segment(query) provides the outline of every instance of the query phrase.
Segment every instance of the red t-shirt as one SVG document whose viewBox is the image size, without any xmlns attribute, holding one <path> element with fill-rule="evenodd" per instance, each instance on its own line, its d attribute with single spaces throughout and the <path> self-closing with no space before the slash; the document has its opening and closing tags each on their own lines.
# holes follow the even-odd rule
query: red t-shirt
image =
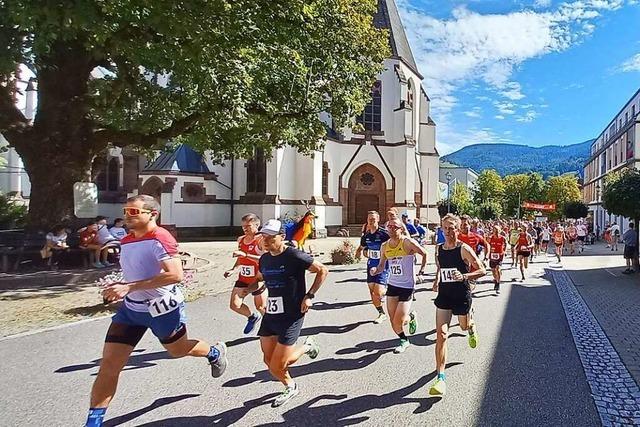
<svg viewBox="0 0 640 427">
<path fill-rule="evenodd" d="M 255 280 L 258 268 L 258 261 L 247 257 L 239 257 L 238 264 L 240 267 L 240 271 L 238 281 L 247 284 L 252 284 Z M 261 255 L 263 252 L 261 247 L 262 239 L 262 235 L 257 235 L 250 243 L 244 243 L 244 235 L 239 240 L 239 249 L 244 252 L 250 255 Z"/>
<path fill-rule="evenodd" d="M 478 246 L 482 240 L 481 237 L 476 234 L 472 232 L 468 233 L 470 234 L 459 234 L 458 239 L 463 242 L 470 246 L 474 252 L 477 250 Z"/>
<path fill-rule="evenodd" d="M 496 236 L 492 235 L 489 240 L 489 242 L 491 249 L 491 253 L 497 253 L 503 255 L 506 247 L 506 242 L 507 244 L 505 237 L 501 235 Z"/>
</svg>

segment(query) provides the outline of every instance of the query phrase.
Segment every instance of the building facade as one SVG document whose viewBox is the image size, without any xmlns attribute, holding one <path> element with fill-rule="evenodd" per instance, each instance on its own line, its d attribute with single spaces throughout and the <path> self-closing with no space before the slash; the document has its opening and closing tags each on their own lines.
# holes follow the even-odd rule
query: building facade
<svg viewBox="0 0 640 427">
<path fill-rule="evenodd" d="M 316 227 L 319 234 L 332 234 L 343 226 L 365 223 L 368 210 L 378 210 L 383 215 L 388 208 L 395 207 L 426 223 L 438 222 L 437 203 L 438 199 L 439 155 L 435 146 L 435 124 L 430 116 L 430 100 L 421 83 L 423 78 L 419 71 L 412 53 L 394 0 L 378 0 L 378 10 L 373 20 L 376 27 L 388 30 L 392 56 L 384 61 L 384 69 L 373 86 L 371 101 L 357 121 L 364 131 L 356 132 L 349 128 L 334 130 L 329 115 L 320 115 L 328 130 L 323 150 L 306 157 L 290 147 L 274 150 L 270 155 L 257 151 L 253 159 L 231 159 L 221 164 L 212 163 L 209 155 L 200 156 L 188 147 L 181 146 L 164 153 L 151 162 L 129 150 L 112 149 L 94 162 L 92 175 L 99 188 L 99 212 L 108 217 L 118 216 L 122 203 L 128 195 L 143 193 L 154 195 L 161 202 L 161 223 L 176 226 L 181 235 L 223 234 L 240 225 L 240 217 L 251 211 L 264 218 L 287 218 L 304 214 L 308 206 L 317 214 Z M 29 196 L 21 185 L 23 196 Z"/>
<path fill-rule="evenodd" d="M 455 185 L 459 183 L 465 186 L 472 194 L 476 187 L 476 182 L 479 176 L 477 172 L 472 169 L 444 163 L 441 162 L 439 172 L 439 181 L 444 185 L 445 191 L 448 184 L 452 192 Z M 446 199 L 447 195 L 442 198 Z"/>
<path fill-rule="evenodd" d="M 602 205 L 601 195 L 605 178 L 608 174 L 627 168 L 640 168 L 640 90 L 638 90 L 609 123 L 592 144 L 589 158 L 585 164 L 584 171 L 583 200 L 588 206 L 592 216 L 594 228 L 602 233 L 607 223 L 617 223 L 623 231 L 627 229 L 628 219 L 616 216 L 606 211 Z"/>
</svg>

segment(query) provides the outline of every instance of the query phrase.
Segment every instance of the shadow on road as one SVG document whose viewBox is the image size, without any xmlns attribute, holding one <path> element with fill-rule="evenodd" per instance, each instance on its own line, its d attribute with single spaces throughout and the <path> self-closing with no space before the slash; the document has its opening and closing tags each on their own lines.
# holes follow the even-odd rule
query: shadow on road
<svg viewBox="0 0 640 427">
<path fill-rule="evenodd" d="M 163 360 L 173 358 L 165 351 L 131 355 L 123 371 L 127 371 L 155 366 L 154 361 Z M 56 373 L 67 373 L 91 369 L 99 367 L 101 359 L 96 359 L 88 363 L 65 366 L 53 371 Z M 138 349 L 133 351 L 133 353 L 141 353 L 145 351 L 145 349 Z"/>
<path fill-rule="evenodd" d="M 371 304 L 371 300 L 364 300 L 362 301 L 343 302 L 329 303 L 320 301 L 313 304 L 312 309 L 320 311 L 327 310 L 334 310 L 352 307 L 364 305 Z"/>
<path fill-rule="evenodd" d="M 172 404 L 179 401 L 199 396 L 199 394 L 184 394 L 178 396 L 166 397 L 157 399 L 151 404 L 145 407 L 124 415 L 105 421 L 104 426 L 107 427 L 118 426 L 134 419 L 146 413 L 163 406 Z"/>
<path fill-rule="evenodd" d="M 367 282 L 367 280 L 368 279 L 359 277 L 360 278 L 349 278 L 341 280 L 335 281 L 336 284 L 348 283 L 353 282 L 358 282 L 362 283 L 363 282 Z"/>
</svg>

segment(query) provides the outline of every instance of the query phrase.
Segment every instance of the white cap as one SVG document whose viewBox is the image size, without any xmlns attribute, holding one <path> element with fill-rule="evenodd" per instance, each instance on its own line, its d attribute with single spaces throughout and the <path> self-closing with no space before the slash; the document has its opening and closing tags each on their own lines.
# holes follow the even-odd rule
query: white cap
<svg viewBox="0 0 640 427">
<path fill-rule="evenodd" d="M 274 219 L 270 219 L 263 225 L 258 234 L 263 234 L 271 236 L 275 236 L 279 234 L 284 234 L 284 230 L 283 230 L 281 221 Z"/>
</svg>

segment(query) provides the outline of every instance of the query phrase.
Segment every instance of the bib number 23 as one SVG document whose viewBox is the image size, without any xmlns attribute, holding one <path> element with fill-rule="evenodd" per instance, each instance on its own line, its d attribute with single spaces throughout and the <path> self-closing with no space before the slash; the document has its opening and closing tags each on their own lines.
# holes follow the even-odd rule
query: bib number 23
<svg viewBox="0 0 640 427">
<path fill-rule="evenodd" d="M 184 296 L 180 293 L 175 294 L 171 293 L 161 297 L 157 298 L 149 302 L 149 312 L 152 317 L 157 317 L 173 311 L 178 308 L 180 304 L 184 301 Z"/>
<path fill-rule="evenodd" d="M 266 312 L 269 314 L 284 314 L 284 306 L 283 297 L 279 296 L 280 297 L 268 297 L 267 304 Z"/>
</svg>

